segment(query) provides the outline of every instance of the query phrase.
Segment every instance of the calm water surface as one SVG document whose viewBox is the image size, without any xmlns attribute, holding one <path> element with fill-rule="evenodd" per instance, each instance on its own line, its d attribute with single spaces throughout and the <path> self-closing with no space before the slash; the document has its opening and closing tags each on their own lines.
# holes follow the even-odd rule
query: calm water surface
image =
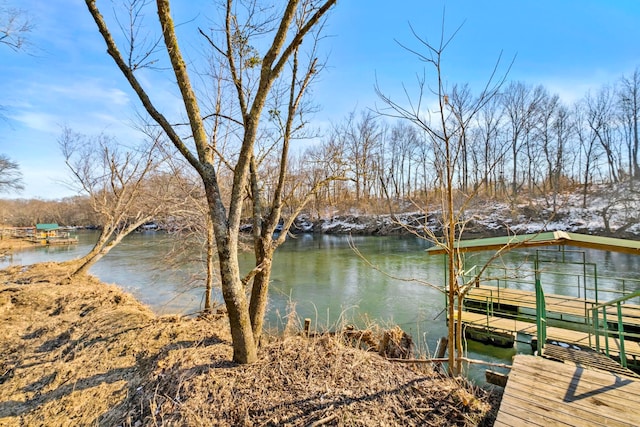
<svg viewBox="0 0 640 427">
<path fill-rule="evenodd" d="M 289 239 L 275 254 L 267 322 L 270 328 L 282 328 L 293 306 L 299 318 L 311 318 L 313 326 L 320 330 L 331 329 L 344 323 L 365 325 L 370 321 L 385 325 L 399 325 L 418 342 L 422 353 L 432 353 L 439 337 L 446 335 L 444 295 L 429 285 L 440 286 L 444 280 L 443 260 L 441 256 L 430 256 L 424 251 L 430 246 L 429 242 L 413 237 L 352 237 L 328 235 L 302 235 Z M 147 232 L 132 234 L 92 268 L 91 273 L 108 283 L 114 283 L 133 294 L 159 314 L 170 313 L 191 314 L 201 309 L 203 289 L 186 285 L 197 272 L 196 267 L 169 269 L 166 257 L 174 244 L 165 233 Z M 46 261 L 62 261 L 82 256 L 88 252 L 97 236 L 92 232 L 79 232 L 79 244 L 71 247 L 46 247 L 15 253 L 12 259 L 0 260 L 0 268 L 13 264 L 29 264 Z M 587 251 L 588 260 L 597 266 L 598 273 L 635 278 L 640 270 L 640 257 L 607 252 Z M 469 356 L 508 364 L 515 352 L 530 352 L 529 346 L 521 344 L 516 349 L 502 349 L 471 342 L 468 346 Z M 499 261 L 511 270 L 526 270 L 524 263 L 532 258 L 531 252 L 518 251 Z M 568 280 L 549 276 L 547 292 L 555 291 Z M 488 254 L 471 255 L 467 264 L 481 263 Z M 251 268 L 251 256 L 247 254 L 241 259 L 246 272 Z M 367 259 L 378 271 L 356 254 L 350 245 L 350 240 Z M 484 366 L 473 371 L 471 377 L 477 379 L 483 376 Z M 625 286 L 638 287 L 637 282 L 625 282 Z M 585 268 L 568 264 L 567 270 Z M 215 298 L 222 300 L 218 291 Z M 568 255 L 578 258 L 582 255 Z"/>
</svg>

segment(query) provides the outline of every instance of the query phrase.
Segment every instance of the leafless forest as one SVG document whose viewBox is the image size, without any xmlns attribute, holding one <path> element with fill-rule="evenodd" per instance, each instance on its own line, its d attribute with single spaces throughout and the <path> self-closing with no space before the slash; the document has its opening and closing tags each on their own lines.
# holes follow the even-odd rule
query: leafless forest
<svg viewBox="0 0 640 427">
<path fill-rule="evenodd" d="M 531 86 L 521 82 L 510 82 L 465 126 L 456 130 L 456 190 L 465 195 L 476 191 L 482 203 L 497 201 L 514 205 L 536 198 L 545 200 L 546 208 L 556 209 L 561 203 L 560 195 L 568 193 L 581 194 L 583 208 L 588 206 L 594 184 L 628 184 L 640 178 L 638 121 L 640 114 L 640 70 L 625 76 L 569 105 L 542 86 Z M 439 173 L 432 142 L 406 122 L 368 109 L 354 112 L 336 124 L 322 137 L 296 141 L 298 148 L 291 156 L 286 195 L 291 207 L 313 190 L 313 198 L 305 209 L 312 219 L 347 213 L 376 214 L 416 211 L 438 205 Z M 25 226 L 40 222 L 57 222 L 61 224 L 82 226 L 100 224 L 87 195 L 58 200 L 31 200 L 8 198 L 0 200 L 0 221 L 6 225 Z M 204 193 L 199 189 L 196 177 L 169 153 L 159 150 L 156 155 L 161 164 L 144 178 L 153 186 L 164 186 L 168 195 L 162 202 L 165 209 L 157 217 L 180 222 L 194 221 L 192 215 L 185 215 L 184 198 L 204 204 Z M 476 97 L 468 85 L 452 86 L 446 102 L 456 117 L 464 117 Z M 269 170 L 275 171 L 279 158 L 270 157 L 268 134 L 261 138 L 263 176 L 276 178 Z M 74 135 L 75 142 L 104 144 L 105 136 Z M 267 179 L 261 184 L 267 188 L 274 184 Z M 235 148 L 230 145 L 226 150 L 231 153 Z M 142 192 L 139 197 L 152 197 Z"/>
</svg>

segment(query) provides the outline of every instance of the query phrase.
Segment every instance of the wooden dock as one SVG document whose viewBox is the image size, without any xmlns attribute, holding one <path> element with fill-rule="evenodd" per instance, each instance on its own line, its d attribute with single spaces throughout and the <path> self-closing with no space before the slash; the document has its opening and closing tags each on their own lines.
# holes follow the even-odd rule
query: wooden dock
<svg viewBox="0 0 640 427">
<path fill-rule="evenodd" d="M 36 244 L 47 245 L 70 245 L 78 243 L 78 237 L 67 237 L 65 238 L 35 238 L 29 239 L 29 241 Z"/>
<path fill-rule="evenodd" d="M 524 341 L 536 338 L 537 328 L 535 321 L 536 305 L 535 292 L 518 289 L 481 285 L 471 289 L 465 297 L 465 309 L 462 313 L 462 324 L 471 327 L 470 331 L 485 331 L 475 333 L 482 337 L 486 336 L 507 342 L 510 338 Z M 554 341 L 607 352 L 611 357 L 619 357 L 622 349 L 615 330 L 611 330 L 608 336 L 599 335 L 597 343 L 592 328 L 592 308 L 597 305 L 596 301 L 570 296 L 548 294 L 544 296 L 547 321 L 546 334 L 547 342 Z M 640 329 L 640 306 L 626 303 L 621 306 L 621 318 L 625 331 L 629 330 L 637 334 Z M 640 341 L 632 339 L 624 339 L 624 352 L 628 363 L 636 364 L 640 358 Z M 617 322 L 616 307 L 610 307 L 607 311 L 607 322 L 611 325 L 612 321 Z"/>
<path fill-rule="evenodd" d="M 580 365 L 555 362 L 538 357 L 516 354 L 494 426 L 500 427 L 525 426 L 578 426 L 582 427 L 611 426 L 627 427 L 640 425 L 640 381 L 629 377 L 588 369 Z"/>
<path fill-rule="evenodd" d="M 462 311 L 462 322 L 463 324 L 501 333 L 523 334 L 531 337 L 535 337 L 537 332 L 537 328 L 535 323 L 520 320 L 501 317 L 466 311 Z M 587 332 L 573 330 L 556 327 L 547 327 L 547 340 L 554 340 L 559 342 L 575 344 L 584 347 L 592 348 L 595 347 L 594 337 Z M 624 344 L 627 357 L 640 357 L 640 342 L 636 341 L 625 340 Z M 608 340 L 610 354 L 616 356 L 619 354 L 620 344 L 619 339 L 611 335 Z M 600 337 L 600 347 L 605 348 L 604 337 Z"/>
<path fill-rule="evenodd" d="M 465 296 L 465 300 L 488 306 L 488 310 L 505 307 L 512 307 L 518 309 L 524 308 L 536 312 L 536 297 L 534 291 L 482 285 L 471 289 L 469 293 Z M 591 309 L 598 304 L 595 300 L 570 296 L 549 294 L 545 296 L 546 311 L 550 314 L 556 314 L 560 320 L 569 316 L 579 319 L 585 319 L 591 317 Z M 622 321 L 626 325 L 640 326 L 640 306 L 631 304 L 623 304 L 622 309 Z M 612 307 L 606 311 L 610 319 L 616 319 L 616 308 Z"/>
</svg>

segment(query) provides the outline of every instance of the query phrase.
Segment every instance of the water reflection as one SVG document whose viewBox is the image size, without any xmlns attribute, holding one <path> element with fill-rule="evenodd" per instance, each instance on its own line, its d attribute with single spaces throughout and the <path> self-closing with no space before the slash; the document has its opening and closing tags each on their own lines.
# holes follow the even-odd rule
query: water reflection
<svg viewBox="0 0 640 427">
<path fill-rule="evenodd" d="M 429 285 L 441 286 L 444 281 L 443 256 L 430 256 L 425 252 L 430 243 L 414 237 L 354 237 L 326 235 L 302 235 L 288 240 L 277 252 L 274 260 L 268 312 L 266 321 L 267 327 L 281 328 L 293 302 L 299 319 L 310 318 L 317 329 L 330 329 L 343 322 L 366 326 L 368 320 L 383 324 L 398 324 L 419 342 L 423 353 L 433 353 L 439 337 L 446 335 L 443 293 Z M 166 258 L 174 244 L 170 237 L 162 233 L 146 232 L 130 236 L 92 268 L 91 272 L 105 282 L 118 284 L 159 313 L 194 313 L 202 306 L 202 290 L 183 286 L 197 270 L 194 265 L 175 269 L 167 268 Z M 88 252 L 96 236 L 90 232 L 81 232 L 78 246 L 47 247 L 16 253 L 12 259 L 0 260 L 0 268 L 10 264 L 28 264 L 45 261 L 62 261 L 81 256 Z M 635 277 L 640 266 L 640 257 L 625 254 L 583 250 L 590 262 L 597 266 L 598 274 L 618 276 Z M 498 260 L 496 264 L 525 278 L 530 274 L 534 253 L 518 249 Z M 516 349 L 505 350 L 474 343 L 468 347 L 470 357 L 508 363 Z M 559 276 L 548 275 L 545 284 L 547 292 L 556 292 L 575 279 L 575 275 Z M 491 254 L 467 254 L 467 265 L 483 264 Z M 252 254 L 242 254 L 242 268 L 247 272 L 252 266 Z M 355 245 L 367 260 L 363 261 L 349 245 Z M 473 376 L 482 377 L 485 368 L 478 368 Z M 573 252 L 566 256 L 578 258 L 582 255 Z M 567 269 L 583 268 L 572 264 L 567 264 Z M 372 268 L 368 263 L 378 267 L 384 274 Z M 517 351 L 530 351 L 525 345 Z M 628 285 L 638 287 L 637 281 Z M 218 290 L 215 296 L 221 302 Z"/>
</svg>

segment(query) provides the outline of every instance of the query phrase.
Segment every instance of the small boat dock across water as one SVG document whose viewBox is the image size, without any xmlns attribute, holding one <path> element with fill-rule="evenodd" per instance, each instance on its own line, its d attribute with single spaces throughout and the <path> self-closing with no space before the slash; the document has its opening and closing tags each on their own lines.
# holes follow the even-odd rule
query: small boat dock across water
<svg viewBox="0 0 640 427">
<path fill-rule="evenodd" d="M 42 245 L 70 245 L 78 243 L 78 237 L 71 235 L 70 229 L 61 227 L 55 223 L 49 224 L 37 224 L 32 227 L 11 227 L 0 230 L 0 237 L 5 237 L 23 239 L 31 243 Z"/>
</svg>

